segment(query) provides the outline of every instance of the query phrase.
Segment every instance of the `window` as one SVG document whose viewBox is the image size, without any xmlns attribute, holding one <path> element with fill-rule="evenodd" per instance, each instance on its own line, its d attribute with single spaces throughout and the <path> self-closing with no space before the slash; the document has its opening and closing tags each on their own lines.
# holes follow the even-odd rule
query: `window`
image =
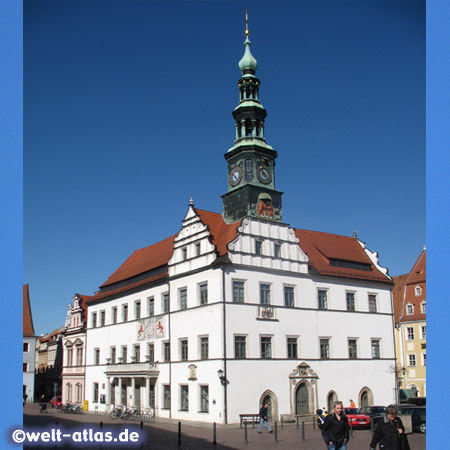
<svg viewBox="0 0 450 450">
<path fill-rule="evenodd" d="M 77 403 L 81 403 L 82 401 L 82 387 L 81 383 L 77 383 L 75 387 L 76 389 L 76 401 Z"/>
<path fill-rule="evenodd" d="M 124 322 L 128 321 L 128 305 L 126 304 L 125 303 L 122 307 L 122 321 Z"/>
<path fill-rule="evenodd" d="M 346 294 L 347 306 L 347 310 L 350 311 L 355 311 L 355 294 L 352 292 L 347 292 Z"/>
<path fill-rule="evenodd" d="M 235 336 L 235 358 L 238 359 L 245 359 L 246 357 L 246 336 Z"/>
<path fill-rule="evenodd" d="M 274 244 L 274 254 L 275 258 L 281 258 L 281 245 L 279 244 Z"/>
<path fill-rule="evenodd" d="M 163 345 L 164 360 L 165 362 L 169 362 L 170 360 L 170 343 L 168 342 L 164 342 Z"/>
<path fill-rule="evenodd" d="M 117 323 L 117 307 L 113 307 L 112 310 L 112 323 L 115 324 Z"/>
<path fill-rule="evenodd" d="M 28 368 L 28 363 L 23 363 L 23 372 L 27 372 Z"/>
<path fill-rule="evenodd" d="M 422 365 L 425 366 L 426 366 L 426 353 L 422 353 Z"/>
<path fill-rule="evenodd" d="M 180 308 L 182 310 L 187 309 L 187 289 L 184 288 L 179 290 Z"/>
<path fill-rule="evenodd" d="M 408 304 L 406 307 L 406 314 L 409 315 L 413 315 L 414 313 L 414 306 L 412 304 Z"/>
<path fill-rule="evenodd" d="M 180 385 L 180 410 L 183 411 L 188 411 L 189 409 L 189 393 L 188 386 L 186 385 Z"/>
<path fill-rule="evenodd" d="M 294 287 L 289 286 L 285 286 L 284 288 L 285 306 L 293 307 L 294 305 Z"/>
<path fill-rule="evenodd" d="M 272 358 L 272 338 L 270 337 L 261 337 L 261 358 L 265 359 L 269 359 Z"/>
<path fill-rule="evenodd" d="M 180 340 L 180 359 L 183 361 L 187 361 L 188 359 L 188 341 L 187 339 L 184 339 Z"/>
<path fill-rule="evenodd" d="M 148 299 L 148 314 L 150 317 L 154 316 L 155 312 L 154 307 L 154 299 L 155 298 L 151 297 L 149 298 Z"/>
<path fill-rule="evenodd" d="M 416 355 L 414 354 L 409 354 L 408 357 L 408 365 L 411 366 L 416 366 Z"/>
<path fill-rule="evenodd" d="M 73 349 L 71 348 L 67 348 L 67 366 L 72 366 L 73 364 Z"/>
<path fill-rule="evenodd" d="M 97 313 L 95 312 L 93 313 L 92 314 L 92 326 L 93 328 L 97 327 Z"/>
<path fill-rule="evenodd" d="M 355 339 L 350 339 L 348 340 L 348 344 L 349 358 L 352 359 L 357 359 L 357 340 Z"/>
<path fill-rule="evenodd" d="M 257 240 L 255 242 L 255 251 L 256 255 L 261 255 L 262 249 L 262 242 Z"/>
<path fill-rule="evenodd" d="M 318 307 L 323 310 L 327 309 L 327 291 L 325 290 L 318 290 Z"/>
<path fill-rule="evenodd" d="M 123 363 L 127 363 L 127 346 L 122 346 L 122 361 Z"/>
<path fill-rule="evenodd" d="M 377 304 L 376 295 L 372 294 L 369 294 L 368 298 L 369 302 L 369 312 L 377 312 Z"/>
<path fill-rule="evenodd" d="M 266 284 L 260 284 L 260 303 L 263 304 L 270 304 L 270 285 Z"/>
<path fill-rule="evenodd" d="M 379 359 L 380 357 L 380 340 L 378 339 L 372 339 L 371 343 L 372 353 L 372 358 L 375 359 Z"/>
<path fill-rule="evenodd" d="M 105 326 L 105 312 L 104 310 L 100 312 L 100 326 Z"/>
<path fill-rule="evenodd" d="M 421 296 L 422 294 L 422 287 L 418 286 L 416 286 L 415 289 L 415 296 Z"/>
<path fill-rule="evenodd" d="M 163 385 L 163 409 L 170 409 L 170 385 Z"/>
<path fill-rule="evenodd" d="M 199 285 L 199 289 L 200 305 L 204 305 L 208 303 L 208 288 L 207 283 L 202 283 L 204 284 Z"/>
<path fill-rule="evenodd" d="M 200 340 L 200 356 L 202 360 L 205 360 L 209 358 L 209 338 L 207 337 L 201 337 Z"/>
<path fill-rule="evenodd" d="M 426 339 L 426 326 L 421 326 L 421 339 Z"/>
<path fill-rule="evenodd" d="M 94 363 L 95 365 L 99 365 L 100 363 L 100 350 L 99 348 L 95 348 L 94 351 Z"/>
<path fill-rule="evenodd" d="M 168 313 L 169 311 L 169 295 L 168 293 L 164 293 L 162 296 L 163 300 L 163 309 L 164 313 Z"/>
<path fill-rule="evenodd" d="M 297 338 L 287 338 L 287 355 L 289 359 L 297 359 L 298 357 L 297 344 Z"/>
<path fill-rule="evenodd" d="M 209 387 L 207 386 L 200 386 L 200 412 L 209 412 Z"/>
<path fill-rule="evenodd" d="M 182 258 L 183 260 L 187 260 L 187 248 L 185 247 L 183 248 L 182 249 Z"/>
<path fill-rule="evenodd" d="M 148 343 L 147 350 L 147 355 L 150 363 L 155 361 L 154 344 L 155 343 Z"/>
<path fill-rule="evenodd" d="M 83 349 L 81 346 L 77 346 L 76 351 L 76 365 L 78 366 L 82 366 L 83 364 L 83 359 L 82 361 L 83 355 Z"/>
<path fill-rule="evenodd" d="M 414 328 L 412 327 L 407 327 L 407 340 L 413 340 L 415 339 Z"/>
<path fill-rule="evenodd" d="M 116 362 L 116 347 L 111 347 L 111 364 L 115 364 Z"/>
<path fill-rule="evenodd" d="M 196 256 L 200 256 L 201 252 L 201 245 L 202 244 L 198 243 L 196 245 Z"/>
<path fill-rule="evenodd" d="M 141 303 L 140 301 L 136 301 L 135 304 L 135 319 L 140 319 L 141 315 Z"/>
<path fill-rule="evenodd" d="M 244 282 L 242 281 L 233 281 L 233 302 L 242 303 L 244 303 Z"/>
<path fill-rule="evenodd" d="M 134 345 L 134 350 L 135 362 L 138 363 L 140 362 L 140 346 L 141 345 L 138 344 Z"/>
<path fill-rule="evenodd" d="M 25 343 L 24 341 L 23 346 L 23 352 L 28 352 L 29 350 L 29 343 Z"/>
<path fill-rule="evenodd" d="M 329 339 L 325 338 L 321 338 L 323 339 L 320 339 L 320 358 L 323 359 L 329 359 L 330 357 L 330 348 Z"/>
<path fill-rule="evenodd" d="M 421 304 L 421 313 L 424 314 L 426 313 L 426 301 L 423 301 Z"/>
<path fill-rule="evenodd" d="M 99 387 L 98 383 L 93 383 L 93 403 L 98 403 L 99 391 Z"/>
</svg>

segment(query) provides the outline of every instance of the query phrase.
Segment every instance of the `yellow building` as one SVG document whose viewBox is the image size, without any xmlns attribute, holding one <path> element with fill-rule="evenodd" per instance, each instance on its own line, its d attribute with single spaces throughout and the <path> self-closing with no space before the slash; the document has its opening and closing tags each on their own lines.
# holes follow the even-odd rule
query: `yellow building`
<svg viewBox="0 0 450 450">
<path fill-rule="evenodd" d="M 400 400 L 404 393 L 408 397 L 414 396 L 426 397 L 426 249 L 424 248 L 410 272 L 404 275 L 393 277 L 394 285 L 393 294 L 395 321 L 395 335 L 397 359 L 397 365 L 396 370 L 398 378 L 400 393 Z"/>
</svg>

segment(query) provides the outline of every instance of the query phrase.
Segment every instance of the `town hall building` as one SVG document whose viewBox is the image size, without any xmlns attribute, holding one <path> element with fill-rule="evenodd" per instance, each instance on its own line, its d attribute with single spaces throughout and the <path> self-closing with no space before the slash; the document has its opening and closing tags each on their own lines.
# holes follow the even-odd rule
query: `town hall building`
<svg viewBox="0 0 450 450">
<path fill-rule="evenodd" d="M 271 418 L 313 414 L 318 407 L 330 408 L 332 401 L 354 399 L 358 405 L 391 403 L 395 401 L 395 360 L 392 294 L 392 282 L 387 270 L 379 265 L 377 253 L 371 252 L 357 236 L 345 236 L 293 228 L 282 220 L 282 193 L 275 187 L 275 162 L 278 153 L 266 142 L 264 126 L 267 113 L 259 99 L 260 80 L 256 76 L 257 63 L 251 52 L 249 34 L 246 29 L 245 51 L 239 65 L 242 76 L 238 82 L 240 101 L 232 114 L 237 124 L 234 144 L 226 153 L 228 188 L 223 197 L 222 214 L 198 209 L 191 199 L 178 233 L 162 241 L 135 251 L 101 286 L 97 293 L 83 302 L 86 312 L 86 336 L 75 333 L 65 341 L 65 349 L 85 348 L 84 384 L 75 377 L 82 373 L 64 368 L 84 392 L 90 410 L 107 411 L 118 405 L 154 410 L 157 417 L 207 422 L 237 423 L 241 413 L 257 412 L 262 402 L 269 401 Z"/>
</svg>

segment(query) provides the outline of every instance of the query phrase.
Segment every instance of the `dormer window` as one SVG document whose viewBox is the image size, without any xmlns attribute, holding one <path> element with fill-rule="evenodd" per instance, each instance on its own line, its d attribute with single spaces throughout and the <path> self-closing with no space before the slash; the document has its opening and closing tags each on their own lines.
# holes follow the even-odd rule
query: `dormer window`
<svg viewBox="0 0 450 450">
<path fill-rule="evenodd" d="M 416 286 L 415 289 L 415 296 L 421 296 L 422 294 L 422 287 L 418 286 Z"/>
<path fill-rule="evenodd" d="M 406 314 L 409 315 L 413 315 L 414 313 L 414 306 L 412 304 L 408 304 L 406 307 Z"/>
</svg>

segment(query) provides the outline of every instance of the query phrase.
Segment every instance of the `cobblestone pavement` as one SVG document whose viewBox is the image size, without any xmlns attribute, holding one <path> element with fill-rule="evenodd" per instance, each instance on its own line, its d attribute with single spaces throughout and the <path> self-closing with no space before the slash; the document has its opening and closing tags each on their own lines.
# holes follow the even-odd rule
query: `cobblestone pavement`
<svg viewBox="0 0 450 450">
<path fill-rule="evenodd" d="M 297 428 L 295 424 L 284 425 L 283 429 L 277 426 L 277 441 L 275 441 L 275 433 L 269 434 L 265 426 L 261 434 L 257 434 L 257 427 L 248 426 L 247 433 L 248 443 L 244 443 L 244 429 L 240 429 L 238 425 L 216 425 L 216 445 L 213 444 L 213 424 L 181 422 L 181 445 L 178 444 L 178 421 L 157 418 L 156 422 L 143 424 L 142 430 L 146 436 L 143 444 L 109 445 L 63 445 L 42 447 L 24 445 L 23 449 L 54 448 L 119 449 L 173 450 L 229 450 L 233 449 L 262 450 L 325 450 L 326 447 L 319 430 L 311 425 L 305 425 L 304 441 L 302 438 L 302 427 Z M 140 431 L 140 423 L 132 422 L 125 422 L 119 419 L 113 420 L 107 415 L 86 413 L 78 415 L 66 414 L 50 408 L 47 414 L 40 413 L 37 405 L 27 405 L 24 409 L 24 430 L 30 427 L 44 431 L 63 426 L 66 430 L 77 431 L 94 426 L 98 427 L 102 421 L 104 431 L 113 429 L 117 434 L 128 428 Z M 368 450 L 371 437 L 371 430 L 355 430 L 353 436 L 348 445 L 348 450 Z M 426 435 L 415 433 L 408 436 L 411 450 L 426 450 Z"/>
</svg>

